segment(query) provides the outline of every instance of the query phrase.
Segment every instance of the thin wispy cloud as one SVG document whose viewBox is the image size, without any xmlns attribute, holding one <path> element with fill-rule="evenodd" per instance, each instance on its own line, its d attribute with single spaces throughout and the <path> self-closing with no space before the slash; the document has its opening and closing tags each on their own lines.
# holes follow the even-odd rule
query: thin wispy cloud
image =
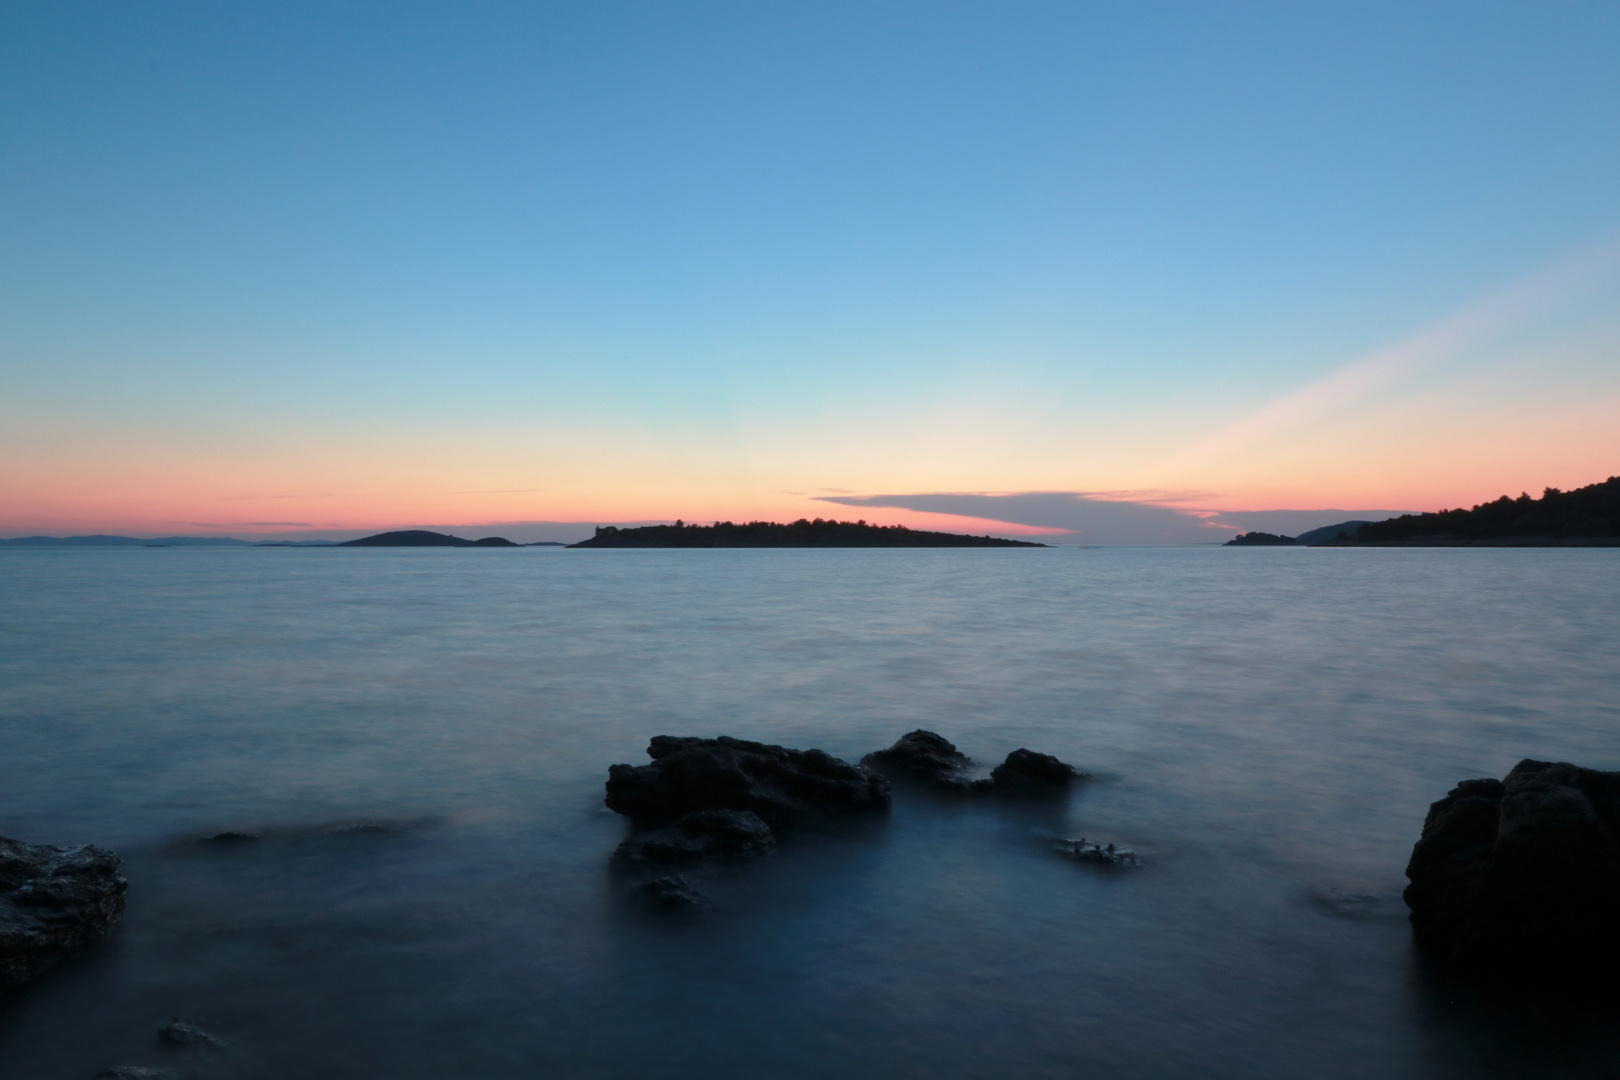
<svg viewBox="0 0 1620 1080">
<path fill-rule="evenodd" d="M 1620 234 L 1612 234 L 1566 258 L 1498 290 L 1410 336 L 1356 360 L 1311 383 L 1280 396 L 1211 435 L 1187 447 L 1160 464 L 1159 470 L 1171 472 L 1212 463 L 1268 438 L 1309 425 L 1328 414 L 1366 398 L 1404 378 L 1452 358 L 1464 350 L 1511 329 L 1552 306 L 1580 295 L 1620 271 Z"/>
</svg>

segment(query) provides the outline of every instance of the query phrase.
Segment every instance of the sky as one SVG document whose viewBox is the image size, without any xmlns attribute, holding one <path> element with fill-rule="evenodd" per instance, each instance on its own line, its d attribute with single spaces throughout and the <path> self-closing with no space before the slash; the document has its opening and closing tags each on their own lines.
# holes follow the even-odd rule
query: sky
<svg viewBox="0 0 1620 1080">
<path fill-rule="evenodd" d="M 592 524 L 832 517 L 1098 543 L 1188 543 L 1579 486 L 1620 472 L 1620 6 L 1611 2 L 961 3 L 637 3 L 42 3 L 0 1 L 0 533 L 342 537 L 418 525 L 525 539 L 575 539 Z"/>
</svg>

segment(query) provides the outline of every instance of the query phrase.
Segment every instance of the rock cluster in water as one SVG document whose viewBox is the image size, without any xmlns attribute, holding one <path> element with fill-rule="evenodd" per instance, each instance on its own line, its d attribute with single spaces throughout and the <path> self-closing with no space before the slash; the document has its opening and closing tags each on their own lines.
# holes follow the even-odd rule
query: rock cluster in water
<svg viewBox="0 0 1620 1080">
<path fill-rule="evenodd" d="M 1513 978 L 1526 974 L 1562 980 L 1611 972 L 1620 955 L 1620 772 L 1601 772 L 1568 764 L 1523 760 L 1503 779 L 1464 780 L 1431 806 L 1406 871 L 1411 883 L 1403 893 L 1417 938 L 1438 961 L 1461 969 Z"/>
<path fill-rule="evenodd" d="M 1071 782 L 1086 775 L 1055 757 L 1021 748 L 1014 751 L 985 778 L 971 779 L 969 775 L 975 763 L 943 737 L 934 732 L 919 729 L 908 733 L 888 748 L 865 755 L 863 763 L 894 776 L 916 780 L 941 790 L 954 793 L 989 792 L 1032 794 L 1062 793 Z"/>
<path fill-rule="evenodd" d="M 30 844 L 0 837 L 0 993 L 13 989 L 102 937 L 117 923 L 124 910 L 127 886 L 119 857 L 110 851 L 89 845 L 64 848 Z"/>
<path fill-rule="evenodd" d="M 652 905 L 664 908 L 696 907 L 706 902 L 684 877 L 659 871 L 722 859 L 745 859 L 767 854 L 776 846 L 775 830 L 848 815 L 886 812 L 890 805 L 889 786 L 882 776 L 818 750 L 799 750 L 723 736 L 716 738 L 656 736 L 647 748 L 651 765 L 611 765 L 606 786 L 606 806 L 634 820 L 641 829 L 621 843 L 612 860 L 615 866 L 634 875 L 659 875 L 632 883 L 633 890 Z"/>
<path fill-rule="evenodd" d="M 631 891 L 652 906 L 672 909 L 704 906 L 707 901 L 676 868 L 694 868 L 713 861 L 747 859 L 769 854 L 776 846 L 778 830 L 857 815 L 886 812 L 890 806 L 890 788 L 884 773 L 916 780 L 950 792 L 1059 793 L 1083 773 L 1051 756 L 1019 748 L 985 778 L 971 779 L 974 763 L 941 735 L 916 729 L 885 750 L 866 755 L 861 764 L 851 764 L 819 750 L 798 750 L 723 736 L 716 738 L 656 736 L 647 748 L 650 765 L 615 764 L 609 768 L 605 804 L 632 819 L 638 828 L 619 845 L 610 862 L 631 877 Z"/>
</svg>

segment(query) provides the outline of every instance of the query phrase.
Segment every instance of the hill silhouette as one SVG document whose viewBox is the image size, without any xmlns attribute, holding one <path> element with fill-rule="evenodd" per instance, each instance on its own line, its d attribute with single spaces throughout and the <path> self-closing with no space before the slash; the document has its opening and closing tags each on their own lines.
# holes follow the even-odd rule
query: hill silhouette
<svg viewBox="0 0 1620 1080">
<path fill-rule="evenodd" d="M 518 547 L 522 546 L 500 537 L 489 537 L 474 541 L 426 530 L 399 530 L 374 535 L 346 542 L 334 546 L 387 547 Z"/>
<path fill-rule="evenodd" d="M 1320 546 L 1620 546 L 1620 476 L 1566 492 L 1549 486 L 1538 500 L 1524 493 L 1515 498 L 1506 495 L 1466 510 L 1456 509 L 1394 518 L 1360 526 L 1349 538 L 1326 540 Z"/>
<path fill-rule="evenodd" d="M 819 519 L 802 519 L 786 524 L 759 521 L 740 524 L 722 521 L 709 526 L 687 525 L 679 520 L 675 524 L 622 529 L 610 526 L 598 528 L 593 538 L 569 546 L 573 548 L 712 548 L 805 547 L 1045 547 L 1041 544 L 990 537 L 907 529 L 903 526 L 881 526 L 858 522 L 844 522 Z"/>
</svg>

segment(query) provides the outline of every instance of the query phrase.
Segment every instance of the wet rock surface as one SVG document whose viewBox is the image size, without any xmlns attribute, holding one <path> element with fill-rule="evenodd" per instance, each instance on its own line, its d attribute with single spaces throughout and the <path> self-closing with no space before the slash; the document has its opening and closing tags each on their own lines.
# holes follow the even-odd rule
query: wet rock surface
<svg viewBox="0 0 1620 1080">
<path fill-rule="evenodd" d="M 773 828 L 839 815 L 887 812 L 890 805 L 889 785 L 881 775 L 818 750 L 799 750 L 727 737 L 714 738 L 659 736 L 652 739 L 646 753 L 654 760 L 648 765 L 617 764 L 610 767 L 605 800 L 607 807 L 643 823 L 663 823 L 696 810 L 750 810 Z"/>
<path fill-rule="evenodd" d="M 93 1080 L 178 1080 L 179 1074 L 172 1069 L 137 1065 L 135 1066 L 120 1066 L 96 1074 Z"/>
<path fill-rule="evenodd" d="M 1464 780 L 1431 807 L 1405 873 L 1411 882 L 1404 893 L 1414 931 L 1428 953 L 1443 964 L 1480 974 L 1562 980 L 1595 978 L 1610 972 L 1620 956 L 1620 774 L 1528 759 L 1521 762 L 1503 779 Z"/>
<path fill-rule="evenodd" d="M 1066 790 L 1072 782 L 1087 775 L 1052 755 L 1043 754 L 1020 748 L 1010 753 L 1002 764 L 992 770 L 990 781 L 996 791 L 1035 794 L 1060 793 Z"/>
<path fill-rule="evenodd" d="M 891 777 L 913 779 L 952 793 L 967 793 L 974 789 L 966 774 L 975 763 L 942 736 L 930 731 L 919 729 L 906 734 L 888 748 L 867 755 L 861 761 Z"/>
<path fill-rule="evenodd" d="M 101 939 L 117 922 L 123 913 L 127 886 L 120 859 L 112 852 L 90 845 L 62 848 L 0 838 L 0 992 L 15 988 L 71 955 Z"/>
<path fill-rule="evenodd" d="M 767 854 L 775 847 L 776 839 L 768 825 L 753 811 L 721 810 L 696 811 L 683 815 L 668 826 L 633 835 L 622 842 L 612 858 L 616 864 L 624 867 L 690 865 L 717 858 L 749 858 Z"/>
</svg>

